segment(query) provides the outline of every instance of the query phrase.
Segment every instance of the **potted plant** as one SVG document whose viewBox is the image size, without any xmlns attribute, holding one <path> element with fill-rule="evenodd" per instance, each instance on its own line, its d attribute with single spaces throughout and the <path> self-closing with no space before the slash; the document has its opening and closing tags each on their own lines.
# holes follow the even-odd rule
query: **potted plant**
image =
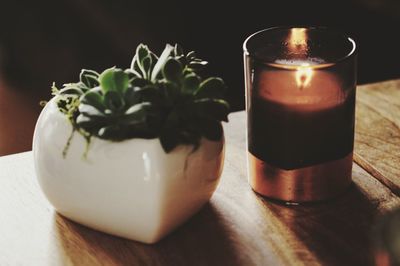
<svg viewBox="0 0 400 266">
<path fill-rule="evenodd" d="M 224 98 L 225 86 L 222 79 L 213 77 L 205 79 L 200 75 L 207 62 L 197 58 L 194 52 L 184 53 L 179 45 L 167 45 L 159 58 L 144 45 L 138 45 L 130 68 L 124 70 L 113 67 L 100 73 L 90 70 L 81 70 L 79 82 L 64 85 L 60 90 L 53 85 L 53 97 L 45 106 L 37 122 L 33 142 L 34 164 L 39 183 L 45 195 L 59 213 L 74 221 L 104 232 L 147 243 L 156 242 L 192 216 L 207 202 L 216 188 L 223 167 L 224 149 L 224 139 L 221 121 L 227 121 L 229 107 Z"/>
</svg>

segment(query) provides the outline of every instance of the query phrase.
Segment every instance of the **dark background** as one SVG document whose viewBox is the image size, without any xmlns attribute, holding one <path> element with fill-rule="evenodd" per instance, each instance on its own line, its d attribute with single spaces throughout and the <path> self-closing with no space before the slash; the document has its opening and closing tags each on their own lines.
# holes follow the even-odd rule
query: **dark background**
<svg viewBox="0 0 400 266">
<path fill-rule="evenodd" d="M 99 71 L 115 65 L 124 68 L 128 67 L 137 45 L 142 42 L 148 44 L 156 53 L 160 53 L 166 42 L 179 43 L 188 50 L 196 50 L 200 57 L 210 62 L 210 73 L 223 77 L 229 88 L 228 98 L 234 110 L 244 109 L 244 91 L 242 53 L 242 43 L 249 34 L 264 28 L 280 25 L 311 25 L 326 26 L 344 31 L 353 37 L 358 44 L 359 60 L 359 84 L 368 83 L 400 77 L 400 30 L 400 0 L 379 0 L 291 1 L 287 0 L 273 1 L 221 1 L 215 0 L 187 1 L 89 0 L 64 0 L 62 1 L 14 1 L 2 2 L 0 12 L 0 91 L 11 93 L 14 100 L 13 106 L 7 107 L 12 101 L 0 94 L 0 112 L 11 112 L 19 105 L 17 112 L 24 108 L 26 113 L 32 112 L 31 121 L 23 127 L 29 140 L 37 114 L 40 110 L 36 103 L 41 99 L 49 98 L 50 86 L 53 81 L 60 85 L 67 82 L 76 81 L 81 68 L 91 68 Z M 17 124 L 27 115 L 22 115 L 11 122 Z M 3 117 L 3 124 L 0 119 L 0 136 L 6 122 Z"/>
<path fill-rule="evenodd" d="M 243 108 L 242 45 L 245 38 L 253 32 L 268 27 L 279 25 L 322 25 L 340 29 L 348 33 L 356 39 L 359 45 L 359 84 L 394 78 L 400 76 L 400 32 L 400 1 L 395 0 L 299 1 L 221 1 L 152 1 L 67 0 L 63 1 L 10 1 L 0 10 L 0 59 L 3 76 L 17 88 L 46 92 L 53 80 L 59 84 L 76 80 L 81 68 L 92 68 L 99 71 L 110 66 L 128 67 L 136 46 L 142 41 L 158 52 L 163 48 L 166 42 L 182 44 L 187 49 L 196 50 L 200 56 L 209 61 L 211 73 L 223 76 L 230 88 L 229 97 L 235 108 Z"/>
</svg>

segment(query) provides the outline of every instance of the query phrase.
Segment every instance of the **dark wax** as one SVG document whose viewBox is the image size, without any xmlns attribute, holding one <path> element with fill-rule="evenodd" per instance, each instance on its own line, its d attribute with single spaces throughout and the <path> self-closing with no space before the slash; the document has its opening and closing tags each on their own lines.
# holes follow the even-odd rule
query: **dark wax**
<svg viewBox="0 0 400 266">
<path fill-rule="evenodd" d="M 255 156 L 273 166 L 288 170 L 300 168 L 339 159 L 344 157 L 353 151 L 354 123 L 355 89 L 351 88 L 344 101 L 335 106 L 320 110 L 309 110 L 305 109 L 299 110 L 289 105 L 276 102 L 263 98 L 254 93 L 251 97 L 251 104 L 248 111 L 248 149 Z"/>
</svg>

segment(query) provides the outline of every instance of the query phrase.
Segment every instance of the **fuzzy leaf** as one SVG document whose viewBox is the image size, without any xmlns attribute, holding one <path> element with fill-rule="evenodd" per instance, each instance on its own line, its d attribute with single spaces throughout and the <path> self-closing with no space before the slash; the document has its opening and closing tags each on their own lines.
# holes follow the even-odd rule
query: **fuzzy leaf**
<svg viewBox="0 0 400 266">
<path fill-rule="evenodd" d="M 92 105 L 94 107 L 100 110 L 104 110 L 105 106 L 103 102 L 103 97 L 97 92 L 92 89 L 86 93 L 81 97 L 81 102 L 84 104 Z"/>
<path fill-rule="evenodd" d="M 201 62 L 195 61 L 193 61 L 189 63 L 188 67 L 193 68 L 191 69 L 197 70 L 201 69 L 206 65 L 209 63 L 206 61 L 199 61 Z"/>
<path fill-rule="evenodd" d="M 99 78 L 99 73 L 96 73 L 98 72 L 92 70 L 82 69 L 80 75 L 80 81 L 85 84 L 88 88 L 92 88 L 97 86 L 99 85 L 98 76 Z"/>
<path fill-rule="evenodd" d="M 196 53 L 194 51 L 192 51 L 190 52 L 185 56 L 190 60 L 197 58 L 196 57 Z"/>
<path fill-rule="evenodd" d="M 59 94 L 68 95 L 78 95 L 78 96 L 83 94 L 84 93 L 82 89 L 77 86 L 79 85 L 75 84 L 69 84 L 66 86 L 58 92 Z"/>
<path fill-rule="evenodd" d="M 127 115 L 134 115 L 140 112 L 143 112 L 145 110 L 145 106 L 149 105 L 147 104 L 149 103 L 140 103 L 130 107 L 125 113 Z"/>
<path fill-rule="evenodd" d="M 139 44 L 136 50 L 136 54 L 139 62 L 142 62 L 144 58 L 148 56 L 149 54 L 149 50 L 147 46 L 148 45 L 140 44 Z"/>
<path fill-rule="evenodd" d="M 137 77 L 138 78 L 133 78 L 130 83 L 132 87 L 143 87 L 151 83 L 147 80 L 146 79 Z"/>
<path fill-rule="evenodd" d="M 137 55 L 135 55 L 132 60 L 130 68 L 130 71 L 136 75 L 136 76 L 144 78 L 142 76 L 142 71 L 140 67 L 139 68 L 138 58 L 137 60 Z"/>
<path fill-rule="evenodd" d="M 177 84 L 170 82 L 169 83 L 168 81 L 163 83 L 163 90 L 165 102 L 166 105 L 173 105 L 180 93 L 180 89 L 177 85 Z"/>
<path fill-rule="evenodd" d="M 165 122 L 165 126 L 168 128 L 177 128 L 179 124 L 179 116 L 176 109 L 173 109 L 168 115 Z"/>
<path fill-rule="evenodd" d="M 169 129 L 165 129 L 163 133 L 159 136 L 160 142 L 165 152 L 168 153 L 172 151 L 179 143 L 178 133 L 172 128 L 167 128 Z"/>
<path fill-rule="evenodd" d="M 125 103 L 124 100 L 118 92 L 114 91 L 107 91 L 104 96 L 104 100 L 105 106 L 109 109 L 113 111 L 120 110 L 123 108 Z"/>
<path fill-rule="evenodd" d="M 174 50 L 175 56 L 180 56 L 184 54 L 183 48 L 178 44 L 175 44 Z"/>
<path fill-rule="evenodd" d="M 163 68 L 163 75 L 167 80 L 176 82 L 179 81 L 182 75 L 182 66 L 180 63 L 180 62 L 173 58 L 169 58 L 165 64 Z"/>
<path fill-rule="evenodd" d="M 153 69 L 151 76 L 151 81 L 155 82 L 156 79 L 159 74 L 163 68 L 169 57 L 174 48 L 174 47 L 169 44 L 167 44 L 161 55 L 158 60 Z"/>
<path fill-rule="evenodd" d="M 77 117 L 76 122 L 77 124 L 81 126 L 85 126 L 88 123 L 92 122 L 89 117 L 85 116 L 81 114 Z"/>
<path fill-rule="evenodd" d="M 227 117 L 229 113 L 229 105 L 226 101 L 219 99 L 204 98 L 195 101 L 194 104 L 196 110 L 198 115 L 205 118 L 221 121 L 228 121 Z"/>
<path fill-rule="evenodd" d="M 147 79 L 150 75 L 152 63 L 152 58 L 149 56 L 148 56 L 143 59 L 142 64 L 143 70 L 145 74 L 145 76 Z"/>
<path fill-rule="evenodd" d="M 79 82 L 65 85 L 61 91 L 54 87 L 54 94 L 63 96 L 56 102 L 59 108 L 71 121 L 74 128 L 86 138 L 93 136 L 108 140 L 117 141 L 133 138 L 159 138 L 162 146 L 166 152 L 170 152 L 177 146 L 181 144 L 198 146 L 202 136 L 211 140 L 220 140 L 223 133 L 220 120 L 226 121 L 230 106 L 224 100 L 225 86 L 222 80 L 218 78 L 210 78 L 203 81 L 198 71 L 208 63 L 198 58 L 193 51 L 185 55 L 183 49 L 178 45 L 172 46 L 167 44 L 159 58 L 142 44 L 137 47 L 130 69 L 123 70 L 111 67 L 100 74 L 91 70 L 82 70 Z"/>
<path fill-rule="evenodd" d="M 103 117 L 104 115 L 101 111 L 94 107 L 94 106 L 86 104 L 80 104 L 79 107 L 79 112 L 84 115 L 86 116 L 93 117 Z"/>
<path fill-rule="evenodd" d="M 195 94 L 197 98 L 223 98 L 225 91 L 226 88 L 224 83 L 222 79 L 213 77 L 207 79 L 201 83 L 199 88 L 196 92 Z"/>
<path fill-rule="evenodd" d="M 155 87 L 151 85 L 147 85 L 145 86 L 140 88 L 138 87 L 135 88 L 135 92 L 139 94 L 140 94 L 141 98 L 142 101 L 147 102 L 160 103 L 162 100 L 160 96 L 159 90 Z"/>
<path fill-rule="evenodd" d="M 81 114 L 77 117 L 76 122 L 76 124 L 83 128 L 88 129 L 96 128 L 97 127 L 101 125 L 104 121 L 105 120 L 98 119 L 94 119 L 90 117 L 86 116 L 82 114 Z"/>
<path fill-rule="evenodd" d="M 185 76 L 183 83 L 182 90 L 183 88 L 183 92 L 190 94 L 191 94 L 198 90 L 199 88 L 200 83 L 200 79 L 195 73 L 191 73 L 191 74 Z"/>
<path fill-rule="evenodd" d="M 115 139 L 119 140 L 123 137 L 121 136 L 123 132 L 121 132 L 121 128 L 115 125 L 109 125 L 111 126 L 106 126 L 99 129 L 97 133 L 98 136 L 104 139 L 112 139 L 116 137 L 118 137 Z"/>
<path fill-rule="evenodd" d="M 131 125 L 143 123 L 146 121 L 146 117 L 147 109 L 150 108 L 150 104 L 146 102 L 142 103 L 140 103 L 133 106 L 128 109 L 125 113 L 125 115 L 121 118 L 121 122 L 125 125 Z"/>
<path fill-rule="evenodd" d="M 135 88 L 131 87 L 129 87 L 126 91 L 124 97 L 125 101 L 128 106 L 131 106 L 136 104 L 139 103 L 141 96 L 140 98 L 140 94 L 135 91 Z"/>
<path fill-rule="evenodd" d="M 178 61 L 179 61 L 182 66 L 186 66 L 187 64 L 187 58 L 183 55 L 179 56 L 177 56 L 174 58 Z"/>
<path fill-rule="evenodd" d="M 127 73 L 129 78 L 130 82 L 135 79 L 141 77 L 141 73 L 140 75 L 136 70 L 131 69 L 127 69 L 123 72 Z"/>
<path fill-rule="evenodd" d="M 99 80 L 102 91 L 105 93 L 109 91 L 116 91 L 120 93 L 123 93 L 129 86 L 129 78 L 128 74 L 123 71 L 123 70 L 115 68 L 110 68 L 101 73 Z"/>
</svg>

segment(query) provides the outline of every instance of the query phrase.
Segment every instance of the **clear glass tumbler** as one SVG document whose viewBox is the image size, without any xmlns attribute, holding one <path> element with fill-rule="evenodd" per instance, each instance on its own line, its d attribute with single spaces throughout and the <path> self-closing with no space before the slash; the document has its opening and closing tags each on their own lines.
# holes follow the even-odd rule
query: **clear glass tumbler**
<svg viewBox="0 0 400 266">
<path fill-rule="evenodd" d="M 341 193 L 350 185 L 353 153 L 356 82 L 356 46 L 354 41 L 342 33 L 319 27 L 278 27 L 259 31 L 248 37 L 243 46 L 244 52 L 247 124 L 248 164 L 249 183 L 255 191 L 267 197 L 288 202 L 301 202 L 325 200 Z"/>
</svg>

